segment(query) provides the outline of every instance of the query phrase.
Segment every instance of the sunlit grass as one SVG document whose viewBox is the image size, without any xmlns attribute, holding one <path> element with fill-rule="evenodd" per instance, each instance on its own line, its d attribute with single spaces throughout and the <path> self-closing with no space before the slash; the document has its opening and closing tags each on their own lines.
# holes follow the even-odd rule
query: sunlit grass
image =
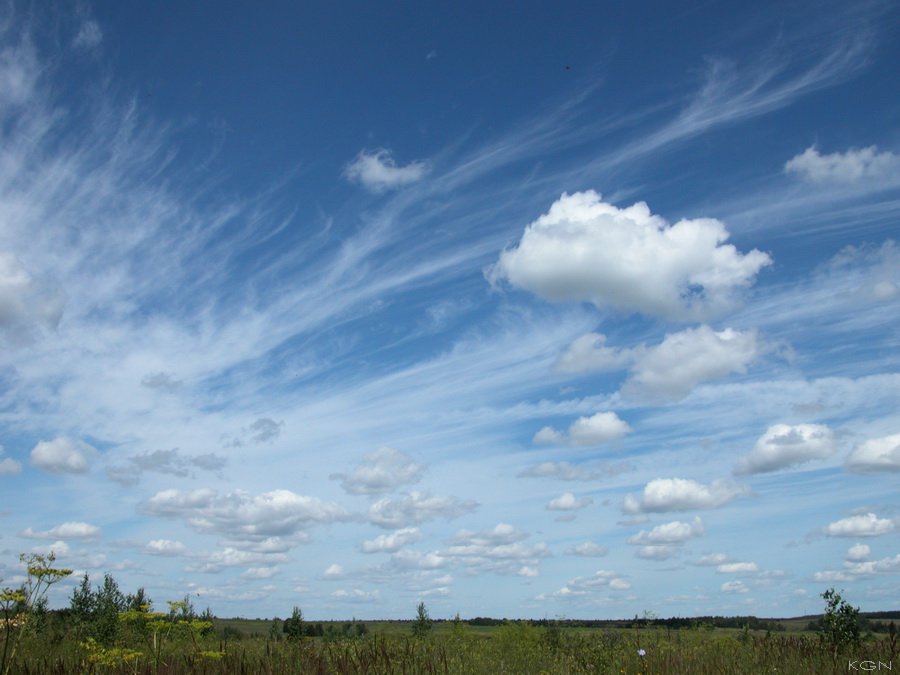
<svg viewBox="0 0 900 675">
<path fill-rule="evenodd" d="M 257 637 L 223 640 L 220 633 L 197 639 L 172 640 L 161 653 L 153 654 L 139 644 L 105 647 L 77 642 L 62 634 L 54 638 L 38 634 L 27 637 L 11 669 L 12 673 L 69 675 L 74 673 L 119 674 L 226 674 L 236 673 L 278 675 L 318 673 L 425 674 L 533 674 L 696 675 L 732 673 L 778 673 L 784 675 L 846 673 L 851 661 L 896 665 L 896 644 L 887 639 L 865 641 L 856 653 L 838 653 L 813 636 L 686 629 L 582 629 L 536 626 L 526 622 L 508 622 L 483 636 L 462 624 L 442 627 L 423 639 L 413 637 L 408 625 L 394 624 L 389 631 L 376 629 L 362 637 L 343 639 L 302 638 L 294 641 Z"/>
</svg>

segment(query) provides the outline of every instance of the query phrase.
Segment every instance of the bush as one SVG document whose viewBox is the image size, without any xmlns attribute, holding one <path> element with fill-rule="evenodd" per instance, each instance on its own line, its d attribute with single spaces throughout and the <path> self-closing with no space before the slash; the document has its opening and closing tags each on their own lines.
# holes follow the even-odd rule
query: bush
<svg viewBox="0 0 900 675">
<path fill-rule="evenodd" d="M 824 642 L 830 644 L 837 653 L 851 647 L 858 648 L 860 644 L 859 613 L 859 608 L 854 608 L 831 588 L 820 595 L 827 601 L 823 621 L 823 626 L 819 633 L 820 639 Z"/>
</svg>

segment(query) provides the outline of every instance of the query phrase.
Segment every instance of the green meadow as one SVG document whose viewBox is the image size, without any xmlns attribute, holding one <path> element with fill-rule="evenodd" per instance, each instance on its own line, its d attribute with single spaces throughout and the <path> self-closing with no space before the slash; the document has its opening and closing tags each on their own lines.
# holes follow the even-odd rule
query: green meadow
<svg viewBox="0 0 900 675">
<path fill-rule="evenodd" d="M 422 602 L 408 621 L 318 621 L 306 619 L 298 606 L 284 619 L 215 618 L 208 609 L 198 615 L 190 599 L 166 602 L 166 611 L 157 611 L 143 590 L 124 594 L 110 575 L 94 586 L 86 575 L 72 593 L 70 607 L 49 611 L 45 591 L 70 572 L 52 568 L 53 558 L 23 557 L 29 572 L 27 582 L 18 588 L 4 588 L 0 594 L 0 675 L 130 674 L 135 675 L 240 674 L 252 675 L 361 674 L 542 674 L 683 675 L 738 673 L 819 674 L 876 671 L 891 672 L 898 663 L 897 612 L 861 613 L 831 588 L 822 594 L 826 607 L 822 615 L 785 619 L 742 617 L 659 618 L 651 614 L 617 621 L 561 619 L 515 620 L 484 618 L 434 620 Z"/>
</svg>

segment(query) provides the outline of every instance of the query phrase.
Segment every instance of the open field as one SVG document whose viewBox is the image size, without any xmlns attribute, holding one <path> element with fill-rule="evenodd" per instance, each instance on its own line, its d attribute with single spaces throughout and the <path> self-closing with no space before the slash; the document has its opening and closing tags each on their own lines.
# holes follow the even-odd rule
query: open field
<svg viewBox="0 0 900 675">
<path fill-rule="evenodd" d="M 765 620 L 750 616 L 735 617 L 661 618 L 649 613 L 631 620 L 546 619 L 513 621 L 482 617 L 433 621 L 423 601 L 418 605 L 415 619 L 406 621 L 308 621 L 296 605 L 287 619 L 216 618 L 208 609 L 198 616 L 189 598 L 167 602 L 168 612 L 155 611 L 143 589 L 124 595 L 110 575 L 95 589 L 86 574 L 65 609 L 49 611 L 44 595 L 48 587 L 71 572 L 51 567 L 55 557 L 22 557 L 28 564 L 28 581 L 18 589 L 4 588 L 0 594 L 0 675 L 130 674 L 135 675 L 239 674 L 252 675 L 361 674 L 382 675 L 435 673 L 453 675 L 506 673 L 528 675 L 572 675 L 606 673 L 622 675 L 660 675 L 742 673 L 817 674 L 875 670 L 892 671 L 900 647 L 895 624 L 900 612 L 860 613 L 831 588 L 821 595 L 827 602 L 823 616 Z"/>
<path fill-rule="evenodd" d="M 899 664 L 897 634 L 864 634 L 859 647 L 836 649 L 805 628 L 813 617 L 775 620 L 785 628 L 775 631 L 716 627 L 698 620 L 692 627 L 674 629 L 652 621 L 636 628 L 630 621 L 593 622 L 600 627 L 581 627 L 577 621 L 513 622 L 473 626 L 464 621 L 437 621 L 416 637 L 413 621 L 304 622 L 306 629 L 321 625 L 325 636 L 285 639 L 281 621 L 256 619 L 214 619 L 212 628 L 202 621 L 131 625 L 125 620 L 114 644 L 106 645 L 78 637 L 78 631 L 51 620 L 43 629 L 26 637 L 8 672 L 29 675 L 89 673 L 104 674 L 178 675 L 192 673 L 223 674 L 237 673 L 279 675 L 317 673 L 417 674 L 422 673 L 471 674 L 491 673 L 540 674 L 583 674 L 606 673 L 619 675 L 745 673 L 814 674 L 878 670 L 889 673 Z"/>
</svg>

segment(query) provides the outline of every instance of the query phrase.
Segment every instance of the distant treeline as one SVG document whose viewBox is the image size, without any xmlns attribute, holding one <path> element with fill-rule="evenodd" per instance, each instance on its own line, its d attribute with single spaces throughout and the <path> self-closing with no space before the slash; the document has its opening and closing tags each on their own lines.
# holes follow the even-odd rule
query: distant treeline
<svg viewBox="0 0 900 675">
<path fill-rule="evenodd" d="M 785 627 L 779 619 L 762 619 L 755 616 L 702 616 L 696 617 L 645 618 L 636 617 L 630 620 L 539 619 L 527 621 L 531 626 L 583 628 L 628 628 L 656 626 L 671 629 L 702 628 L 728 628 L 767 631 L 786 631 Z M 860 613 L 860 630 L 876 633 L 887 633 L 892 620 L 900 619 L 900 611 L 874 612 Z M 486 617 L 476 617 L 463 622 L 472 626 L 497 626 L 505 624 L 509 620 Z M 808 622 L 807 630 L 820 630 L 823 626 L 823 616 L 817 616 Z"/>
<path fill-rule="evenodd" d="M 724 617 L 720 616 L 705 616 L 701 617 L 642 618 L 636 617 L 630 620 L 593 620 L 571 619 L 538 619 L 529 621 L 530 625 L 547 627 L 551 626 L 577 628 L 636 628 L 653 626 L 673 629 L 690 628 L 748 628 L 752 630 L 786 630 L 777 620 L 761 619 L 754 616 Z M 495 626 L 504 624 L 507 620 L 484 617 L 476 617 L 465 622 L 473 626 Z"/>
</svg>

